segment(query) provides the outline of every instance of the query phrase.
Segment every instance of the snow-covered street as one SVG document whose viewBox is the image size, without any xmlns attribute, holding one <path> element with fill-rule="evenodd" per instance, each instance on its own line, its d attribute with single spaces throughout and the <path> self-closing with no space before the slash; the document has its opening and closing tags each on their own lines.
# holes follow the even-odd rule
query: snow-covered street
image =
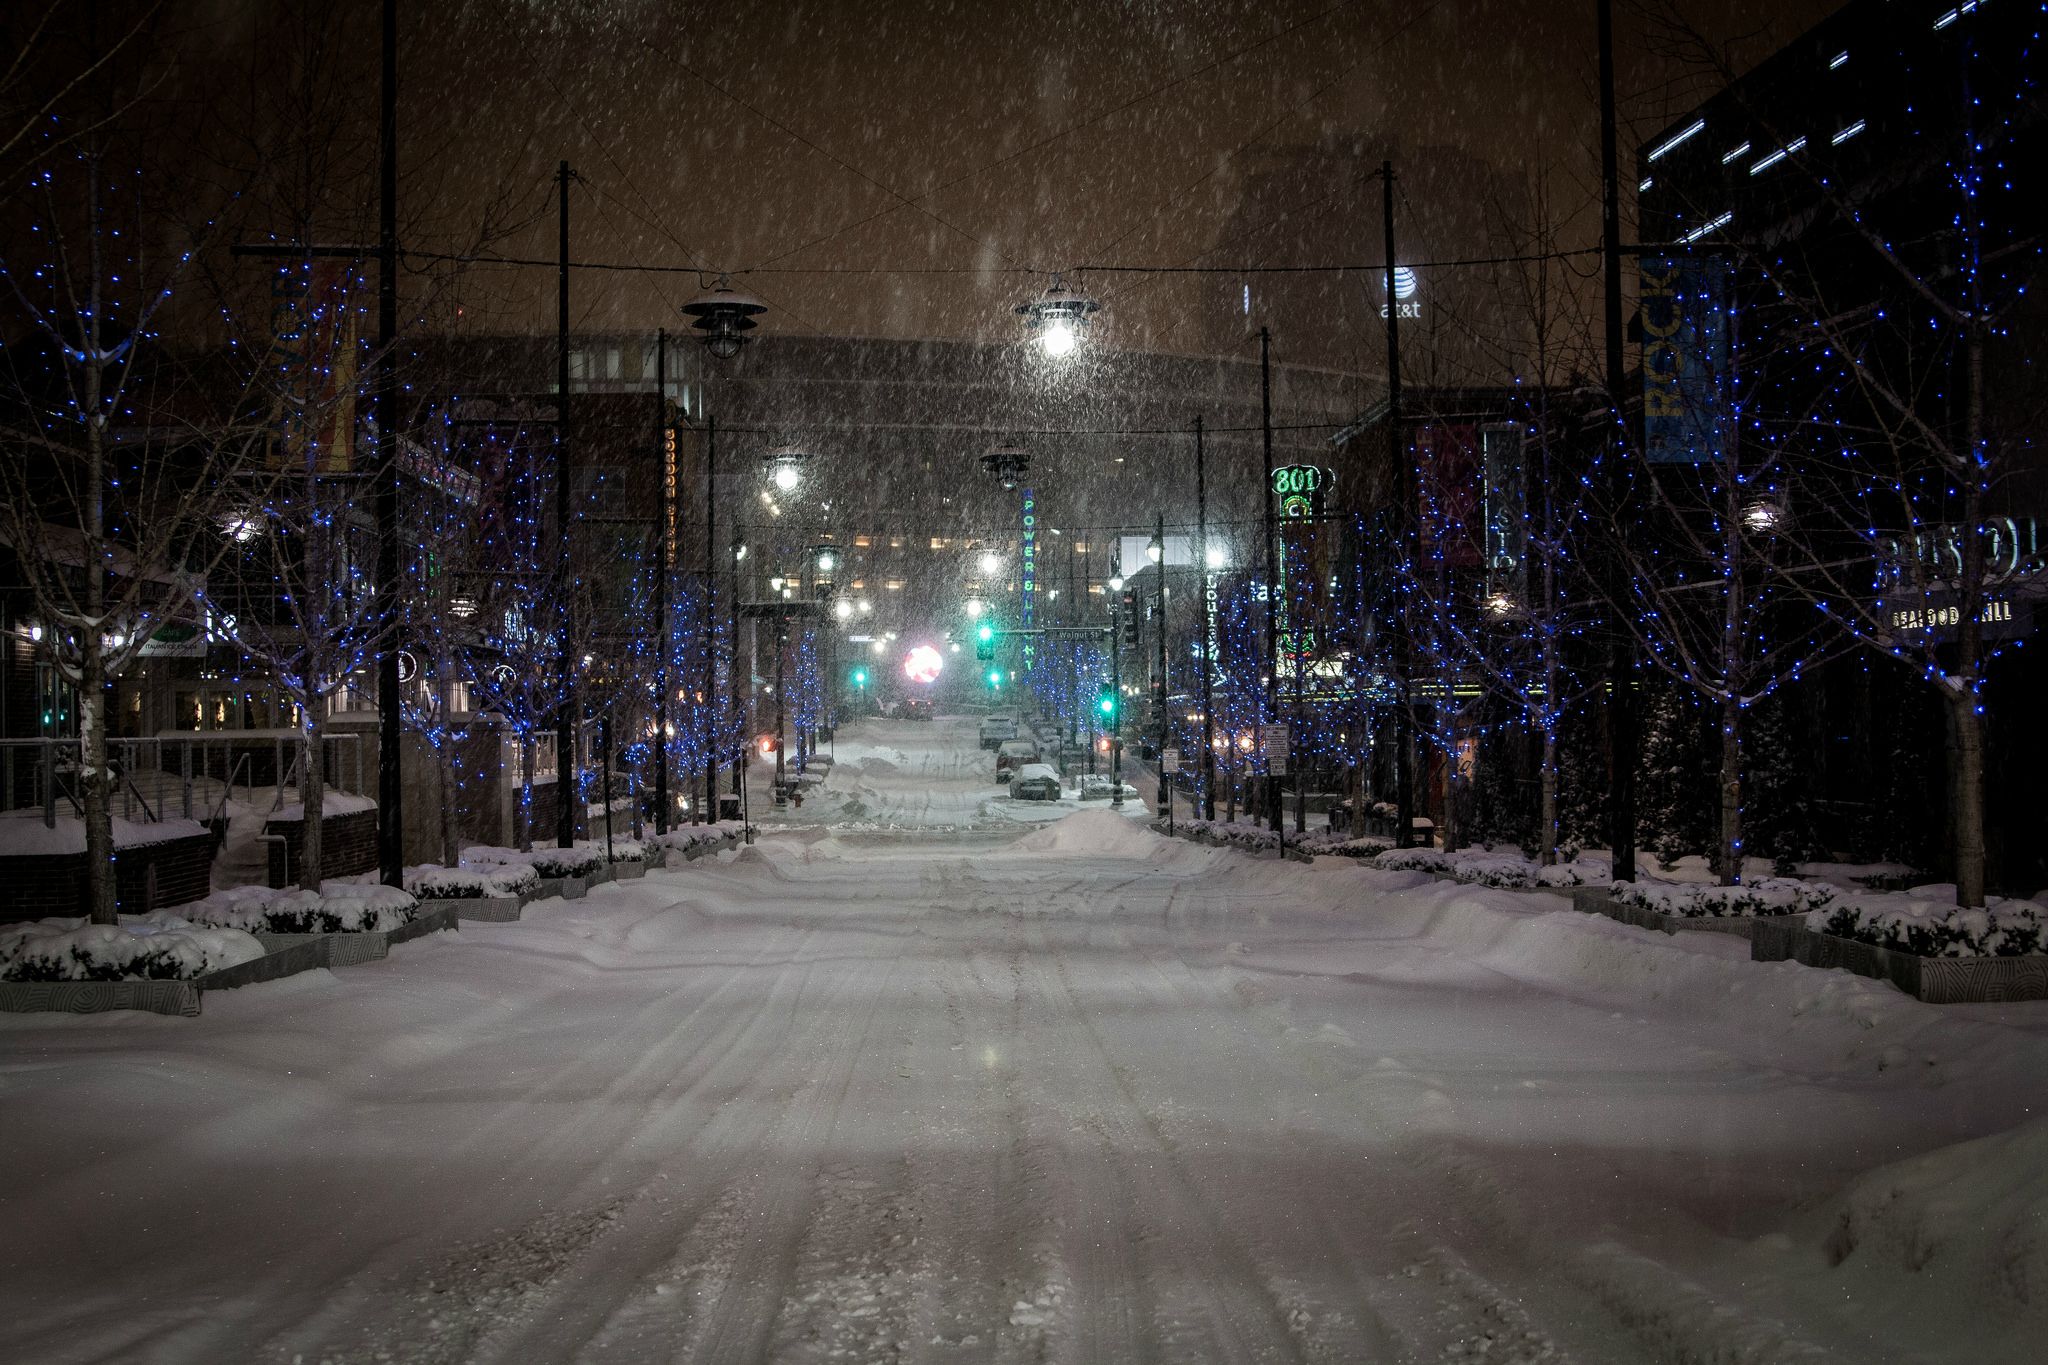
<svg viewBox="0 0 2048 1365">
<path fill-rule="evenodd" d="M 2035 1358 L 2048 1286 L 2043 1210 L 2048 1008 L 1924 1006 L 1872 981 L 1785 964 L 1757 965 L 1725 934 L 1662 936 L 1569 911 L 1559 899 L 1461 887 L 1324 860 L 1310 867 L 1170 841 L 1098 808 L 1011 837 L 771 831 L 753 848 L 401 946 L 385 962 L 210 995 L 196 1020 L 131 1014 L 0 1018 L 4 1356 L 17 1361 L 591 1361 L 2017 1361 Z M 924 773 L 939 812 L 976 810 L 986 756 L 967 748 L 952 774 Z"/>
</svg>

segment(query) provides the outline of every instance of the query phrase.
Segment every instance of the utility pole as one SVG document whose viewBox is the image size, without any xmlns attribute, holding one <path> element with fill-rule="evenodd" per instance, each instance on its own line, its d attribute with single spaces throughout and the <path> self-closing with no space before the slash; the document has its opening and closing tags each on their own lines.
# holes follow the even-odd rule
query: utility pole
<svg viewBox="0 0 2048 1365">
<path fill-rule="evenodd" d="M 1263 536 L 1265 547 L 1265 662 L 1268 674 L 1265 689 L 1265 705 L 1260 714 L 1276 709 L 1278 679 L 1277 658 L 1277 614 L 1278 596 L 1272 436 L 1269 328 L 1260 327 L 1263 475 Z M 1268 770 L 1264 795 L 1272 829 L 1281 834 L 1283 822 L 1279 798 L 1280 780 Z M 1263 722 L 1255 725 L 1255 746 L 1263 751 Z"/>
<path fill-rule="evenodd" d="M 1394 222 L 1394 176 L 1390 160 L 1383 162 L 1383 233 L 1388 361 L 1388 400 L 1386 418 L 1388 458 L 1396 477 L 1400 550 L 1411 573 L 1419 560 L 1416 530 L 1417 504 L 1414 462 L 1404 448 L 1401 423 L 1401 378 Z M 1397 595 L 1396 666 L 1397 677 L 1396 722 L 1396 847 L 1411 847 L 1414 815 L 1414 722 L 1412 689 L 1413 649 L 1412 622 L 1404 574 L 1393 576 Z"/>
<path fill-rule="evenodd" d="M 675 542 L 674 475 L 677 457 L 677 433 L 671 425 L 666 390 L 666 328 L 657 331 L 657 447 L 660 457 L 660 502 L 655 582 L 655 741 L 657 760 L 655 783 L 657 835 L 668 833 L 669 805 L 669 754 L 668 702 L 671 637 L 668 614 L 669 577 L 674 568 Z"/>
<path fill-rule="evenodd" d="M 1613 45 L 1612 0 L 1596 0 L 1601 100 L 1603 304 L 1605 340 L 1605 375 L 1611 425 L 1607 458 L 1610 504 L 1619 535 L 1629 493 L 1627 423 L 1623 394 L 1624 380 L 1617 114 Z M 1638 741 L 1635 701 L 1636 662 L 1632 637 L 1618 622 L 1612 622 L 1610 636 L 1610 663 L 1607 704 L 1611 760 L 1609 813 L 1612 878 L 1632 882 L 1636 874 L 1635 826 L 1636 822 L 1635 766 Z M 1611 611 L 1620 612 L 1627 595 L 1626 584 L 1615 580 L 1624 572 L 1617 556 L 1609 556 Z"/>
<path fill-rule="evenodd" d="M 704 716 L 705 732 L 704 810 L 700 813 L 703 820 L 715 822 L 718 817 L 717 773 L 719 765 L 717 749 L 720 694 L 717 685 L 717 633 L 715 603 L 718 575 L 715 559 L 715 515 L 716 433 L 715 418 L 707 418 L 706 446 L 705 517 L 705 574 L 703 607 L 705 671 L 704 700 L 700 710 Z M 731 599 L 737 604 L 736 584 Z"/>
<path fill-rule="evenodd" d="M 1201 681 L 1201 708 L 1203 724 L 1202 776 L 1203 818 L 1212 822 L 1215 817 L 1215 777 L 1212 691 L 1215 662 L 1212 656 L 1212 639 L 1208 627 L 1212 608 L 1210 599 L 1211 581 L 1217 572 L 1209 564 L 1206 518 L 1206 485 L 1203 419 L 1198 413 L 1194 423 L 1198 526 L 1197 559 L 1201 574 L 1203 635 Z"/>
<path fill-rule="evenodd" d="M 377 426 L 377 473 L 375 519 L 378 536 L 377 593 L 380 640 L 377 661 L 379 711 L 378 850 L 380 880 L 387 885 L 402 886 L 404 864 L 401 706 L 397 631 L 399 575 L 399 476 L 394 358 L 397 323 L 397 0 L 382 0 L 381 51 L 378 349 L 374 392 Z"/>
<path fill-rule="evenodd" d="M 556 726 L 556 790 L 558 846 L 573 848 L 576 828 L 576 661 L 573 640 L 573 585 L 570 532 L 573 471 L 570 445 L 569 342 L 569 187 L 572 176 L 569 162 L 562 160 L 558 172 L 558 371 L 556 501 L 560 649 L 559 660 L 562 690 Z"/>
<path fill-rule="evenodd" d="M 1155 611 L 1157 619 L 1157 657 L 1159 677 L 1157 699 L 1159 714 L 1158 807 L 1171 826 L 1171 794 L 1164 756 L 1169 740 L 1170 726 L 1167 700 L 1169 696 L 1165 575 L 1167 556 L 1163 530 L 1163 514 L 1155 514 L 1155 537 L 1161 548 L 1157 589 L 1155 596 Z"/>
</svg>

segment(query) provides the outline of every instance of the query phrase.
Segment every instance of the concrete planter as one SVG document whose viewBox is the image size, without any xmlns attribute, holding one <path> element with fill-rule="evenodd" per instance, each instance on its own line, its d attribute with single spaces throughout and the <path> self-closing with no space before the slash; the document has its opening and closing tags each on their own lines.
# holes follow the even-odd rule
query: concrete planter
<svg viewBox="0 0 2048 1365">
<path fill-rule="evenodd" d="M 533 898 L 559 897 L 565 899 L 579 899 L 586 895 L 590 886 L 589 879 L 584 877 L 565 878 L 542 878 Z"/>
<path fill-rule="evenodd" d="M 484 922 L 500 922 L 517 921 L 526 898 L 520 896 L 498 897 L 446 898 L 429 903 L 439 905 L 444 904 L 452 907 L 460 920 Z"/>
<path fill-rule="evenodd" d="M 615 877 L 615 865 L 607 863 L 595 869 L 584 878 L 588 888 L 593 888 L 611 882 Z"/>
<path fill-rule="evenodd" d="M 231 989 L 287 976 L 327 965 L 325 946 L 315 940 L 269 950 L 262 957 L 186 980 L 97 982 L 0 983 L 0 1012 L 48 1012 L 91 1013 L 130 1009 L 171 1015 L 197 1016 L 204 991 Z M 303 936 L 317 940 L 325 936 Z"/>
<path fill-rule="evenodd" d="M 611 872 L 614 880 L 633 880 L 643 878 L 647 870 L 647 865 L 644 859 L 628 859 L 616 861 L 611 864 Z"/>
<path fill-rule="evenodd" d="M 320 943 L 324 956 L 323 965 L 333 968 L 357 965 L 387 957 L 391 945 L 440 931 L 459 928 L 458 907 L 452 900 L 433 905 L 423 905 L 412 921 L 391 930 L 302 934 L 256 933 L 268 953 L 308 943 Z"/>
<path fill-rule="evenodd" d="M 1900 990 L 1926 1003 L 1979 1003 L 2048 999 L 2048 953 L 2015 957 L 1929 958 L 1812 931 L 1796 916 L 1758 922 L 1758 931 L 1750 938 L 1753 961 L 1795 961 L 1810 967 L 1838 969 L 1893 983 Z"/>
</svg>

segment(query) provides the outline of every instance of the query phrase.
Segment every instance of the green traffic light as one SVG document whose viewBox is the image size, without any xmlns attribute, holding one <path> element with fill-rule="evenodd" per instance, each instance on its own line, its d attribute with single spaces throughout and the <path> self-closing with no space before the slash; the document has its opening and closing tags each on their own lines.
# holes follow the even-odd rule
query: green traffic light
<svg viewBox="0 0 2048 1365">
<path fill-rule="evenodd" d="M 1001 675 L 999 670 L 991 670 L 987 676 L 988 682 L 991 688 L 999 688 L 1001 680 Z"/>
<path fill-rule="evenodd" d="M 984 623 L 978 627 L 978 633 L 977 637 L 980 642 L 986 643 L 993 642 L 995 635 L 995 629 L 992 624 Z"/>
<path fill-rule="evenodd" d="M 853 674 L 853 681 L 856 686 L 864 687 L 868 680 L 868 675 L 866 669 L 856 669 Z"/>
</svg>

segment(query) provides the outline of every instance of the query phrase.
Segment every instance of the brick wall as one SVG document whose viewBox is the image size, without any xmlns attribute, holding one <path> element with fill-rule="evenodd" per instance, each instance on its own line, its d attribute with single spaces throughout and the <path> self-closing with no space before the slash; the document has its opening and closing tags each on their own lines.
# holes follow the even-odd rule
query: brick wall
<svg viewBox="0 0 2048 1365">
<path fill-rule="evenodd" d="M 322 822 L 323 861 L 322 874 L 324 879 L 356 875 L 377 870 L 377 810 L 370 810 L 325 816 Z M 296 884 L 304 838 L 303 820 L 267 821 L 264 833 L 283 836 L 288 854 L 287 884 Z"/>
<path fill-rule="evenodd" d="M 146 913 L 203 898 L 209 892 L 214 840 L 208 833 L 120 849 L 114 858 L 117 908 L 123 914 Z M 86 914 L 86 854 L 80 853 L 0 857 L 0 923 Z"/>
</svg>

